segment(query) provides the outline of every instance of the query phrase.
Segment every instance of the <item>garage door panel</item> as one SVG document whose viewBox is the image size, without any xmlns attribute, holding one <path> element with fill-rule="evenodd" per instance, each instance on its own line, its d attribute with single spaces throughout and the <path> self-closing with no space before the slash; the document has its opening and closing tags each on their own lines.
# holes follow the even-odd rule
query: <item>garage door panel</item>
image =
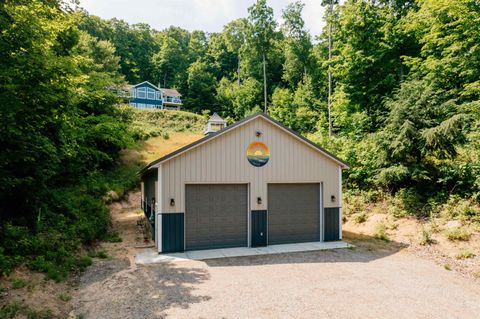
<svg viewBox="0 0 480 319">
<path fill-rule="evenodd" d="M 247 246 L 247 185 L 205 185 L 186 185 L 186 246 L 187 250 Z"/>
<path fill-rule="evenodd" d="M 319 215 L 320 207 L 320 184 L 268 184 L 268 232 L 269 244 L 277 244 L 316 241 L 320 241 L 320 219 Z"/>
</svg>

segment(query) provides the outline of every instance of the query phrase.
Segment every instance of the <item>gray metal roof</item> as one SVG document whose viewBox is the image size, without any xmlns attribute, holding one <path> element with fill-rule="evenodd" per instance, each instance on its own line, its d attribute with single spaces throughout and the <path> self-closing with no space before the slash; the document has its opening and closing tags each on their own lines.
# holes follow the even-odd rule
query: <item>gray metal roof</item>
<svg viewBox="0 0 480 319">
<path fill-rule="evenodd" d="M 161 163 L 171 159 L 182 153 L 183 153 L 193 148 L 198 145 L 202 144 L 221 135 L 226 132 L 234 129 L 244 123 L 258 117 L 262 117 L 276 125 L 292 134 L 298 138 L 302 141 L 311 146 L 334 161 L 338 164 L 343 168 L 349 168 L 348 162 L 347 163 L 328 151 L 294 131 L 266 114 L 262 112 L 257 112 L 222 129 L 216 132 L 210 134 L 192 143 L 187 145 L 152 162 L 146 165 L 139 173 L 142 174 L 153 166 Z"/>
<path fill-rule="evenodd" d="M 180 97 L 181 95 L 176 89 L 162 88 L 159 89 L 162 91 L 162 94 L 167 96 L 174 97 Z"/>
<path fill-rule="evenodd" d="M 216 113 L 212 113 L 214 114 L 208 119 L 208 122 L 225 123 L 226 123 L 226 120 L 225 120 Z"/>
</svg>

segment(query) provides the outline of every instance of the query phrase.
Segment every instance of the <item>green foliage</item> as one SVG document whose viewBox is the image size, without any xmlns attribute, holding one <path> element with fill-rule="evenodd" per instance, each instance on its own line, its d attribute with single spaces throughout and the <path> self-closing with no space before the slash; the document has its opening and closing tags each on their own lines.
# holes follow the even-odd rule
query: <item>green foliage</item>
<svg viewBox="0 0 480 319">
<path fill-rule="evenodd" d="M 12 288 L 15 289 L 20 289 L 26 287 L 28 284 L 28 280 L 26 280 L 22 278 L 15 278 L 12 283 Z"/>
<path fill-rule="evenodd" d="M 0 309 L 0 318 L 5 319 L 22 317 L 23 318 L 25 317 L 29 319 L 49 319 L 53 317 L 52 311 L 48 309 L 38 311 L 33 309 L 27 305 L 19 302 L 14 302 L 12 303 L 3 305 Z"/>
<path fill-rule="evenodd" d="M 138 139 L 145 140 L 150 137 L 161 136 L 165 139 L 169 138 L 168 132 L 177 132 L 188 131 L 201 134 L 203 130 L 206 120 L 201 116 L 192 113 L 181 111 L 172 111 L 149 109 L 132 109 L 128 108 L 132 121 L 132 128 L 134 136 Z"/>
<path fill-rule="evenodd" d="M 114 233 L 107 233 L 104 238 L 101 239 L 105 241 L 105 242 L 109 242 L 114 243 L 122 242 L 123 240 L 117 232 L 112 232 Z"/>
<path fill-rule="evenodd" d="M 366 222 L 368 218 L 367 214 L 364 211 L 353 216 L 355 223 L 360 224 Z"/>
<path fill-rule="evenodd" d="M 219 111 L 215 104 L 216 104 L 215 97 L 215 88 L 216 80 L 213 74 L 209 72 L 208 65 L 204 62 L 197 61 L 191 64 L 188 69 L 187 90 L 187 97 L 183 100 L 185 108 L 189 109 L 196 112 L 200 111 L 208 106 L 208 108 L 214 111 Z"/>
<path fill-rule="evenodd" d="M 103 199 L 108 191 L 113 190 L 121 196 L 138 183 L 137 167 L 123 167 L 118 164 L 120 150 L 134 144 L 129 114 L 116 106 L 117 98 L 107 87 L 124 84 L 120 73 L 122 60 L 115 56 L 118 52 L 108 40 L 100 40 L 77 29 L 78 15 L 62 9 L 63 1 L 8 1 L 1 4 L 0 29 L 1 27 L 0 74 L 1 82 L 0 99 L 2 106 L 0 136 L 2 147 L 0 155 L 0 270 L 2 274 L 9 274 L 17 264 L 24 263 L 33 270 L 45 272 L 48 278 L 61 281 L 72 271 L 84 269 L 89 263 L 87 259 L 77 256 L 82 245 L 89 245 L 105 236 L 110 223 L 109 214 Z"/>
<path fill-rule="evenodd" d="M 375 235 L 374 233 L 375 238 L 385 241 L 389 241 L 388 234 L 387 236 L 386 230 L 387 232 L 387 227 L 385 223 L 382 221 L 381 221 L 377 223 L 375 227 Z"/>
<path fill-rule="evenodd" d="M 445 203 L 438 207 L 438 211 L 439 215 L 447 219 L 452 220 L 459 220 L 469 222 L 475 222 L 480 223 L 480 206 L 475 200 L 469 199 L 462 199 L 459 195 L 454 195 L 449 198 Z"/>
<path fill-rule="evenodd" d="M 422 245 L 429 245 L 433 243 L 434 242 L 429 231 L 424 227 L 422 226 L 421 236 L 420 243 Z"/>
<path fill-rule="evenodd" d="M 470 239 L 471 233 L 466 229 L 462 227 L 453 227 L 444 231 L 444 234 L 447 239 L 451 241 L 467 241 Z"/>
<path fill-rule="evenodd" d="M 97 251 L 92 251 L 88 253 L 88 257 L 93 258 L 97 258 L 104 259 L 108 258 L 108 255 L 106 251 L 104 250 L 95 250 Z"/>
</svg>

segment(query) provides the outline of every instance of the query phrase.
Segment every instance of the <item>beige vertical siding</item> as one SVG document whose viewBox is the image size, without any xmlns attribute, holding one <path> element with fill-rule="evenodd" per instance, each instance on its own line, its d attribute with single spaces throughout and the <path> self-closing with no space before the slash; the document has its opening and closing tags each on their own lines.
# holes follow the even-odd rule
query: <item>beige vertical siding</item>
<svg viewBox="0 0 480 319">
<path fill-rule="evenodd" d="M 192 183 L 250 183 L 250 206 L 252 210 L 259 209 L 267 209 L 267 183 L 304 182 L 323 182 L 324 188 L 324 207 L 337 207 L 340 202 L 339 175 L 341 171 L 338 164 L 262 117 L 258 117 L 222 135 L 161 164 L 162 174 L 162 187 L 160 187 L 164 213 L 185 211 L 185 184 Z M 246 152 L 248 145 L 255 141 L 264 142 L 270 149 L 270 160 L 264 167 L 254 167 L 247 161 Z M 257 130 L 263 133 L 258 139 L 254 134 Z M 175 206 L 170 206 L 170 198 L 175 198 Z M 262 197 L 262 205 L 257 204 L 257 197 Z M 333 194 L 338 200 L 332 203 L 330 199 Z"/>
</svg>

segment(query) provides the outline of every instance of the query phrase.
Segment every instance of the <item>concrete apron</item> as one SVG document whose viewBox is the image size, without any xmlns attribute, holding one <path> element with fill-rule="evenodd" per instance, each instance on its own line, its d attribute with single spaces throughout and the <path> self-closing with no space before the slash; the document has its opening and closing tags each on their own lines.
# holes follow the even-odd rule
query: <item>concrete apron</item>
<svg viewBox="0 0 480 319">
<path fill-rule="evenodd" d="M 159 254 L 153 249 L 145 250 L 135 256 L 135 260 L 137 264 L 150 264 L 168 262 L 187 260 L 204 260 L 222 258 L 250 256 L 276 254 L 298 252 L 314 251 L 344 248 L 355 247 L 352 245 L 339 240 L 335 242 L 313 242 L 290 244 L 272 245 L 264 247 L 259 247 L 251 248 L 245 247 L 218 249 L 189 251 L 178 253 L 165 253 Z"/>
</svg>

